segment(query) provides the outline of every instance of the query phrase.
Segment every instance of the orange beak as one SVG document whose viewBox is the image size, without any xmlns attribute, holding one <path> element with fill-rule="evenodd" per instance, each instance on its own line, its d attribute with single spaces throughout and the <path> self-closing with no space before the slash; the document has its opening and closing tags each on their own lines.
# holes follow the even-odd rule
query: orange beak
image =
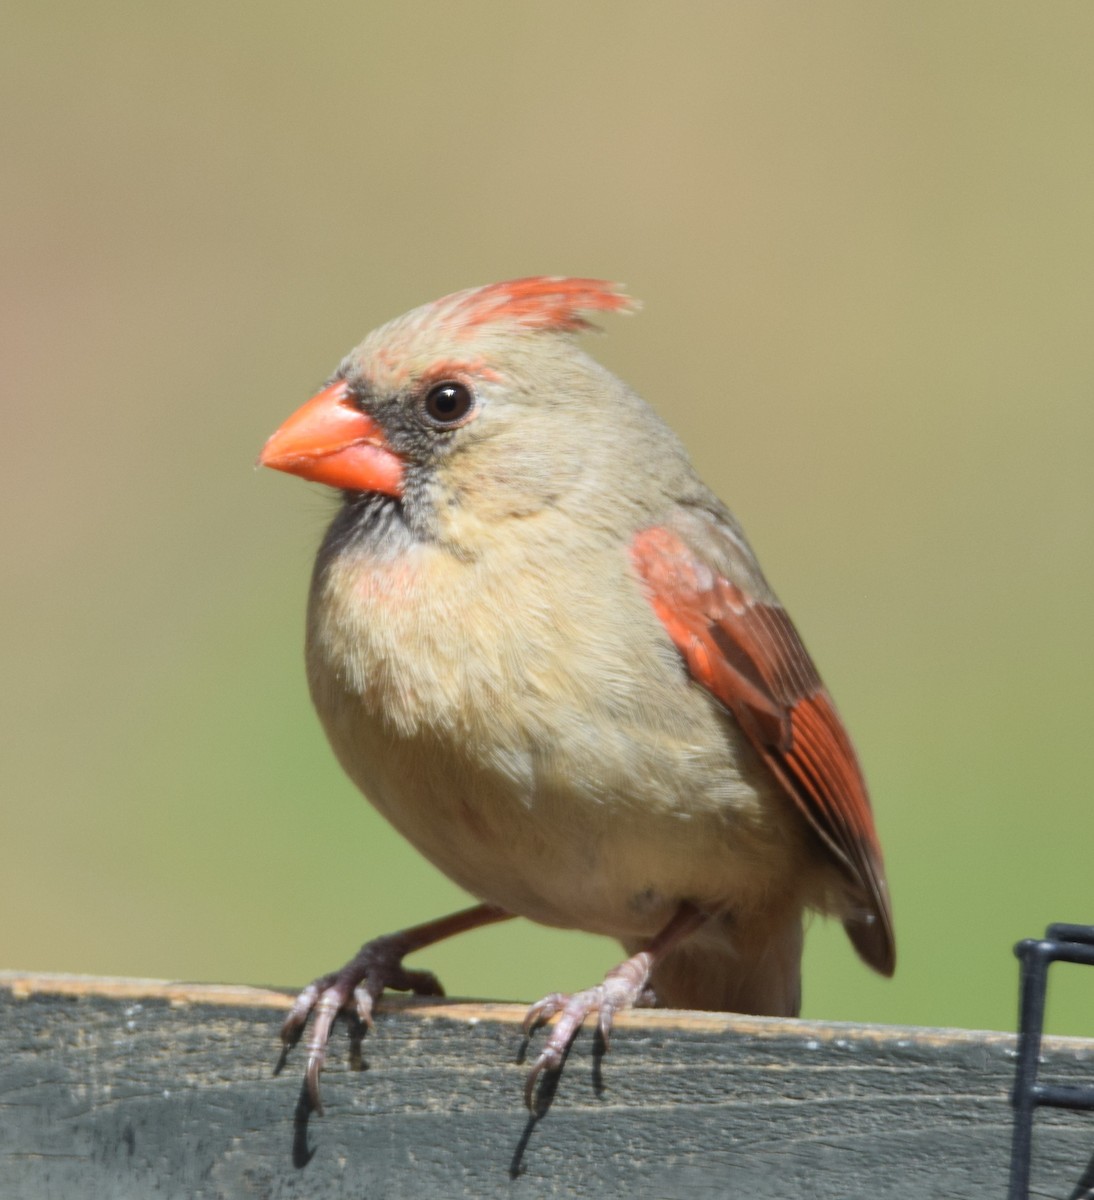
<svg viewBox="0 0 1094 1200">
<path fill-rule="evenodd" d="M 258 464 L 301 476 L 306 479 L 344 490 L 380 493 L 395 497 L 402 495 L 404 460 L 392 451 L 378 425 L 352 403 L 347 383 L 339 381 L 320 391 L 288 418 L 267 441 L 258 459 Z"/>
</svg>

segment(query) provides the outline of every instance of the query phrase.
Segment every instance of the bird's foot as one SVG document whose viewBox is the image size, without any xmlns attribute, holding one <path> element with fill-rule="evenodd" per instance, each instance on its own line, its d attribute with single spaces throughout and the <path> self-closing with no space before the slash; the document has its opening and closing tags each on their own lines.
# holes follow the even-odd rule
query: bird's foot
<svg viewBox="0 0 1094 1200">
<path fill-rule="evenodd" d="M 363 945 L 354 958 L 339 970 L 316 979 L 299 994 L 281 1028 L 281 1037 L 286 1049 L 294 1046 L 300 1038 L 309 1017 L 314 1014 L 307 1050 L 308 1055 L 305 1076 L 308 1097 L 316 1112 L 323 1113 L 320 1091 L 320 1076 L 325 1060 L 330 1031 L 339 1012 L 353 1012 L 366 1027 L 372 1028 L 374 1005 L 388 988 L 425 996 L 444 996 L 444 988 L 431 972 L 406 970 L 402 964 L 403 957 L 418 947 L 404 934 L 394 934 L 375 939 Z"/>
<path fill-rule="evenodd" d="M 533 1111 L 536 1084 L 543 1071 L 559 1071 L 568 1049 L 586 1018 L 593 1012 L 598 1012 L 598 1027 L 606 1051 L 609 1047 L 613 1020 L 617 1012 L 633 1007 L 650 1006 L 657 1002 L 648 982 L 654 959 L 648 951 L 642 951 L 610 971 L 600 985 L 569 995 L 553 992 L 530 1007 L 522 1025 L 527 1036 L 542 1022 L 557 1014 L 561 1014 L 527 1076 L 524 1092 L 526 1105 Z"/>
</svg>

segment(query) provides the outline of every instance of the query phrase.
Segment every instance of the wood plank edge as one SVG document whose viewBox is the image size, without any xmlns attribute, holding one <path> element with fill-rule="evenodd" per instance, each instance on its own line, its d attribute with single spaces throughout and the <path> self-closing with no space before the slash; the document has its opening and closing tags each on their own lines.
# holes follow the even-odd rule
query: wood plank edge
<svg viewBox="0 0 1094 1200">
<path fill-rule="evenodd" d="M 648 1009 L 621 1013 L 616 1016 L 616 1026 L 713 1034 L 731 1033 L 764 1038 L 808 1040 L 831 1043 L 866 1042 L 898 1048 L 904 1046 L 988 1045 L 1014 1049 L 1017 1037 L 1012 1033 L 966 1029 L 870 1025 L 857 1023 L 746 1016 L 740 1014 Z M 14 999 L 27 1000 L 39 994 L 124 1001 L 164 1000 L 176 1007 L 205 1004 L 284 1011 L 290 1007 L 296 992 L 246 985 L 1 970 L 0 989 L 9 991 Z M 379 1011 L 425 1020 L 442 1018 L 470 1024 L 489 1021 L 519 1026 L 526 1012 L 525 1004 L 476 1000 L 392 996 L 381 1001 Z M 1045 1036 L 1043 1049 L 1094 1055 L 1094 1038 Z"/>
</svg>

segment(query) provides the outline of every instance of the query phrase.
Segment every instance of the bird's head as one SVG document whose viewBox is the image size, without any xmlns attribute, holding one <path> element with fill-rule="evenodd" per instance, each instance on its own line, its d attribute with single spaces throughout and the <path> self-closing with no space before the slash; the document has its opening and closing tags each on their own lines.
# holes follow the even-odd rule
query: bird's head
<svg viewBox="0 0 1094 1200">
<path fill-rule="evenodd" d="M 607 455 L 627 429 L 647 429 L 653 414 L 623 384 L 574 345 L 572 335 L 592 327 L 583 313 L 627 311 L 635 305 L 614 285 L 590 278 L 531 277 L 459 292 L 414 310 L 371 333 L 346 357 L 331 381 L 288 419 L 265 444 L 259 463 L 343 490 L 351 502 L 363 494 L 387 496 L 404 507 L 410 524 L 433 531 L 461 518 L 492 523 L 509 516 L 524 516 L 561 501 L 598 455 Z"/>
</svg>

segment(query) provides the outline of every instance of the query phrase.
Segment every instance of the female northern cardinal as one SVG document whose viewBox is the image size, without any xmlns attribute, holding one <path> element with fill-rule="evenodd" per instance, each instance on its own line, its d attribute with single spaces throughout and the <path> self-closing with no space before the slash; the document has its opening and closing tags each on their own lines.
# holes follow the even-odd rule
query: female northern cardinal
<svg viewBox="0 0 1094 1200">
<path fill-rule="evenodd" d="M 372 333 L 345 359 L 331 381 L 269 438 L 259 462 L 342 490 L 343 502 L 318 553 L 309 600 L 306 667 L 313 700 L 340 764 L 380 812 L 436 866 L 484 903 L 453 916 L 368 943 L 348 965 L 304 989 L 282 1030 L 291 1045 L 315 1009 L 307 1072 L 309 1095 L 319 1109 L 319 1077 L 332 1020 L 345 1007 L 367 1022 L 384 987 L 441 993 L 433 975 L 403 969 L 402 956 L 451 934 L 513 916 L 617 937 L 631 957 L 587 992 L 548 996 L 530 1009 L 527 1025 L 562 1012 L 528 1078 L 528 1099 L 542 1069 L 556 1069 L 586 1015 L 596 1010 L 606 1038 L 614 1012 L 637 1002 L 787 1016 L 799 1012 L 803 912 L 808 908 L 837 915 L 864 962 L 887 976 L 894 970 L 894 937 L 882 861 L 865 785 L 850 740 L 798 634 L 769 586 L 733 514 L 701 483 L 679 441 L 642 399 L 573 344 L 589 310 L 620 311 L 632 306 L 615 286 L 594 279 L 534 277 L 463 291 L 413 311 Z"/>
</svg>

